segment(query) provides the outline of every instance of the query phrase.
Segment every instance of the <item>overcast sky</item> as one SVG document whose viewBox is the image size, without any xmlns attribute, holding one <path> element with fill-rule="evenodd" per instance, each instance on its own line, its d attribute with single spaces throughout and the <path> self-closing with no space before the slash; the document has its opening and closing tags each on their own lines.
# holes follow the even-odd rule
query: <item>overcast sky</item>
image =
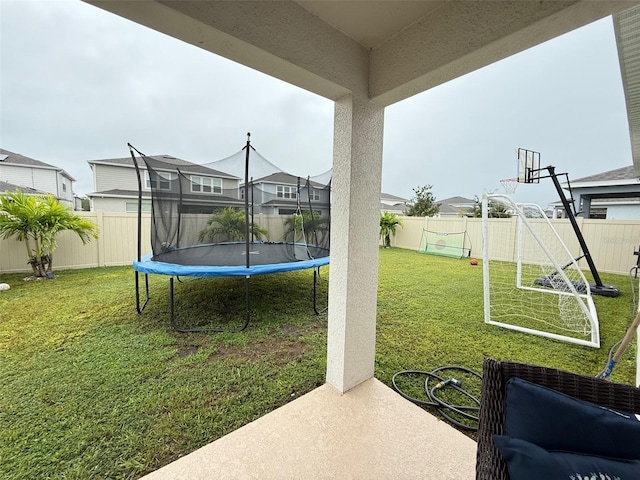
<svg viewBox="0 0 640 480">
<path fill-rule="evenodd" d="M 266 158 L 292 174 L 307 176 L 327 171 L 332 163 L 333 102 L 76 0 L 0 0 L 0 147 L 62 168 L 75 178 L 74 191 L 80 195 L 94 191 L 88 160 L 128 157 L 127 141 L 148 155 L 168 154 L 197 163 L 206 163 L 232 155 L 245 145 L 247 131 L 252 133 L 252 145 Z M 540 152 L 542 166 L 552 165 L 574 179 L 632 164 L 627 118 L 612 23 L 610 17 L 386 108 L 382 191 L 411 199 L 415 187 L 430 184 L 438 201 L 454 196 L 473 197 L 487 191 L 503 191 L 498 180 L 516 176 L 516 149 L 520 147 Z M 520 185 L 514 196 L 518 201 L 532 201 L 544 206 L 558 199 L 548 178 L 537 185 Z"/>
</svg>

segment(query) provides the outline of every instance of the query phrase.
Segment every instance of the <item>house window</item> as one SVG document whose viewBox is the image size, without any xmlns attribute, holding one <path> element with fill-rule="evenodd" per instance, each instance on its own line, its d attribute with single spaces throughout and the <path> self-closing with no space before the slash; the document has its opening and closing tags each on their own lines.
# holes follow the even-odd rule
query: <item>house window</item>
<svg viewBox="0 0 640 480">
<path fill-rule="evenodd" d="M 62 188 L 63 192 L 66 192 L 67 190 L 66 182 L 63 181 L 62 184 Z"/>
<path fill-rule="evenodd" d="M 606 219 L 607 217 L 607 207 L 593 208 L 593 206 L 590 210 L 589 214 L 589 218 L 592 219 Z"/>
<path fill-rule="evenodd" d="M 125 211 L 128 213 L 137 213 L 138 211 L 138 203 L 137 201 L 135 202 L 126 202 L 125 207 Z M 142 213 L 150 213 L 151 211 L 151 203 L 149 202 L 142 202 L 141 209 Z"/>
<path fill-rule="evenodd" d="M 314 189 L 310 189 L 309 196 L 310 200 L 313 201 L 319 201 L 320 199 L 320 193 L 318 190 Z"/>
<path fill-rule="evenodd" d="M 145 171 L 145 185 L 147 189 L 157 189 L 170 190 L 171 186 L 170 182 L 171 178 L 170 174 L 166 172 L 157 172 L 157 179 L 151 180 L 150 176 L 148 171 Z"/>
<path fill-rule="evenodd" d="M 192 175 L 191 178 L 191 192 L 214 193 L 218 194 L 222 193 L 222 180 L 218 178 L 206 177 L 200 176 L 196 176 Z"/>
<path fill-rule="evenodd" d="M 292 186 L 277 185 L 277 197 L 280 198 L 291 199 L 295 199 L 296 197 L 296 188 Z"/>
</svg>

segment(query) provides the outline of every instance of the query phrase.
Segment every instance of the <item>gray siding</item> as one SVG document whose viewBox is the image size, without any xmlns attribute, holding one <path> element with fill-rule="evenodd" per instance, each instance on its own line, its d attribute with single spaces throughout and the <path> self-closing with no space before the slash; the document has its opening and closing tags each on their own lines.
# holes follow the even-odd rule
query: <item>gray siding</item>
<svg viewBox="0 0 640 480">
<path fill-rule="evenodd" d="M 138 190 L 138 186 L 136 172 L 133 167 L 95 164 L 93 164 L 95 183 L 94 187 L 96 192 L 118 189 L 123 190 Z M 144 175 L 142 178 L 144 187 Z M 116 211 L 124 211 L 122 208 Z"/>
</svg>

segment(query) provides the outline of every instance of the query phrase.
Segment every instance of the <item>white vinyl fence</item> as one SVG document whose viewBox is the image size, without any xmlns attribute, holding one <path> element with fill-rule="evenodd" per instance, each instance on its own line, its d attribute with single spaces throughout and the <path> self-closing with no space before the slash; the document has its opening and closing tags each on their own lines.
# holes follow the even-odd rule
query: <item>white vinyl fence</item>
<svg viewBox="0 0 640 480">
<path fill-rule="evenodd" d="M 53 256 L 53 270 L 102 266 L 128 265 L 137 257 L 137 213 L 77 212 L 78 214 L 95 222 L 99 229 L 99 238 L 84 245 L 73 233 L 65 232 L 59 236 L 58 247 Z M 640 220 L 586 220 L 579 218 L 578 222 L 598 271 L 626 275 L 638 258 L 633 254 L 640 247 Z M 459 217 L 452 218 L 400 217 L 403 224 L 392 239 L 392 246 L 413 250 L 418 250 L 424 229 L 444 233 L 467 232 L 471 241 L 471 257 L 482 257 L 482 219 Z M 0 273 L 30 272 L 24 243 L 11 239 L 0 240 Z M 551 220 L 570 250 L 576 257 L 581 254 L 576 237 L 567 219 Z M 150 214 L 144 214 L 142 225 L 142 254 L 150 253 Z M 274 220 L 271 215 L 260 215 L 255 222 L 268 229 L 273 228 Z M 496 222 L 515 222 L 515 219 L 492 219 Z M 586 270 L 587 264 L 581 259 L 581 266 Z"/>
<path fill-rule="evenodd" d="M 586 220 L 578 217 L 577 221 L 598 271 L 602 273 L 613 273 L 626 275 L 636 263 L 638 257 L 633 254 L 640 248 L 640 220 Z M 461 217 L 449 218 L 415 217 L 399 217 L 404 225 L 398 228 L 396 236 L 392 238 L 392 246 L 414 250 L 419 248 L 423 230 L 444 233 L 458 233 L 466 231 L 471 241 L 471 257 L 482 258 L 482 219 Z M 568 219 L 555 219 L 550 221 L 576 259 L 581 253 L 577 238 Z M 508 219 L 491 219 L 491 222 L 504 223 L 510 231 L 515 231 L 515 218 Z M 498 249 L 495 244 L 496 239 L 492 239 L 492 245 L 505 255 L 506 249 Z M 588 269 L 586 262 L 582 259 L 579 264 L 584 270 Z M 503 259 L 515 261 L 515 257 Z"/>
</svg>

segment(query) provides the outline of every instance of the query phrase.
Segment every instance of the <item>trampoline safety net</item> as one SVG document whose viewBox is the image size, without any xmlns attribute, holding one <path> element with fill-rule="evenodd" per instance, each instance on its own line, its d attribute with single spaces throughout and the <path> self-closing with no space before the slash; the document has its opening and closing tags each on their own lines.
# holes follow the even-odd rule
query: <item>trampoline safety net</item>
<svg viewBox="0 0 640 480">
<path fill-rule="evenodd" d="M 142 156 L 146 167 L 143 188 L 151 189 L 151 232 L 152 260 L 188 265 L 242 266 L 247 263 L 246 237 L 249 233 L 249 266 L 310 260 L 329 255 L 330 209 L 330 186 L 280 172 L 274 173 L 246 185 L 239 177 L 207 167 L 186 162 L 182 166 L 177 158 L 167 161 L 164 157 Z M 247 194 L 248 209 L 244 207 Z"/>
</svg>

